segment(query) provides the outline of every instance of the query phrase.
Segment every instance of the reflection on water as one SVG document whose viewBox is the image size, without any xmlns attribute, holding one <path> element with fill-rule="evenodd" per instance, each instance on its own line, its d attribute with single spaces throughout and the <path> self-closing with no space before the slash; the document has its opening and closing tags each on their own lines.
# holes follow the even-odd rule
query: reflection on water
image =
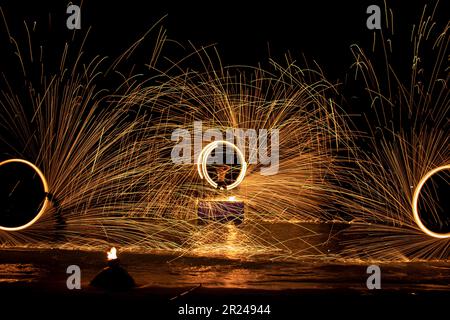
<svg viewBox="0 0 450 320">
<path fill-rule="evenodd" d="M 290 262 L 284 261 L 259 260 L 255 261 L 222 258 L 166 255 L 123 252 L 119 250 L 118 256 L 122 264 L 134 278 L 140 288 L 163 287 L 195 287 L 199 286 L 219 288 L 239 288 L 269 290 L 298 289 L 303 290 L 349 290 L 367 292 L 366 283 L 367 275 L 366 270 L 368 265 L 351 261 L 338 263 L 325 260 L 314 260 Z M 88 282 L 106 265 L 106 252 L 96 252 L 57 250 L 20 250 L 0 250 L 0 287 L 3 282 L 34 282 L 66 290 L 66 267 L 73 264 L 79 265 L 82 271 L 83 288 L 89 288 Z M 413 292 L 421 290 L 450 290 L 450 261 L 439 262 L 401 262 L 380 264 L 383 289 Z"/>
<path fill-rule="evenodd" d="M 28 282 L 36 281 L 41 277 L 42 271 L 41 269 L 36 267 L 31 264 L 0 264 L 0 283 Z"/>
<path fill-rule="evenodd" d="M 140 255 L 124 253 L 121 259 L 128 267 L 129 272 L 133 275 L 141 287 L 159 286 L 164 287 L 195 287 L 201 285 L 205 287 L 235 288 L 273 290 L 295 289 L 306 290 L 350 290 L 367 292 L 366 281 L 368 276 L 367 271 L 368 264 L 358 263 L 354 261 L 336 263 L 325 260 L 287 262 L 266 260 L 250 261 L 200 257 L 186 257 L 178 258 L 163 256 Z M 450 262 L 401 262 L 380 264 L 382 275 L 382 288 L 392 290 L 404 290 L 413 292 L 417 290 L 450 290 Z"/>
<path fill-rule="evenodd" d="M 210 287 L 245 288 L 252 288 L 272 290 L 291 289 L 315 289 L 358 290 L 365 291 L 367 275 L 366 270 L 367 266 L 346 264 L 312 263 L 296 263 L 292 264 L 280 263 L 255 264 L 233 265 L 222 264 L 208 267 L 202 266 L 189 266 L 182 263 L 171 267 L 171 271 L 177 275 L 175 282 L 179 284 L 191 285 L 200 284 Z M 405 264 L 388 264 L 382 265 L 383 289 L 407 290 L 411 289 L 450 290 L 450 264 L 441 265 L 438 273 L 432 267 L 425 263 L 409 263 Z"/>
<path fill-rule="evenodd" d="M 336 236 L 345 225 L 294 223 L 253 223 L 249 219 L 242 224 L 236 225 L 232 222 L 226 223 L 214 223 L 203 226 L 193 233 L 186 246 L 186 250 L 189 255 L 226 258 L 231 259 L 251 259 L 288 260 L 295 257 L 313 257 L 333 254 L 339 250 L 339 246 L 336 240 Z"/>
<path fill-rule="evenodd" d="M 183 249 L 163 252 L 145 251 L 138 248 L 118 248 L 118 256 L 121 262 L 135 279 L 140 288 L 157 287 L 195 287 L 201 285 L 207 287 L 260 289 L 279 290 L 283 289 L 328 290 L 353 290 L 366 292 L 367 268 L 370 262 L 353 259 L 336 259 L 335 254 L 340 251 L 338 233 L 346 226 L 327 224 L 286 224 L 269 222 L 256 224 L 248 220 L 239 226 L 232 223 L 207 225 L 198 228 L 184 244 Z M 67 266 L 75 264 L 81 267 L 84 287 L 89 287 L 89 281 L 106 265 L 106 252 L 111 247 L 105 247 L 92 251 L 44 249 L 37 250 L 29 249 L 0 249 L 0 283 L 11 282 L 36 282 L 64 288 L 67 277 L 66 270 Z M 380 264 L 382 275 L 382 289 L 414 291 L 419 290 L 450 290 L 450 261 L 418 261 L 410 262 L 406 260 Z"/>
<path fill-rule="evenodd" d="M 252 234 L 231 222 L 221 225 L 209 225 L 204 226 L 194 233 L 190 241 L 192 244 L 189 248 L 189 254 L 201 256 L 224 257 L 222 258 L 235 259 L 244 258 L 251 253 L 253 255 L 258 253 L 263 254 L 268 252 L 267 247 L 258 247 L 252 240 Z"/>
</svg>

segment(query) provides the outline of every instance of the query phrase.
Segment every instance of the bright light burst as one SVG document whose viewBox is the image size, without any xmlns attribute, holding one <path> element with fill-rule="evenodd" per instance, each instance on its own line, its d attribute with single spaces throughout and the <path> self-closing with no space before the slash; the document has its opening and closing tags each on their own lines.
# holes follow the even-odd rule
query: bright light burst
<svg viewBox="0 0 450 320">
<path fill-rule="evenodd" d="M 117 258 L 117 249 L 114 247 L 112 247 L 107 253 L 107 260 L 116 260 Z"/>
<path fill-rule="evenodd" d="M 213 141 L 202 149 L 198 158 L 197 163 L 197 169 L 201 179 L 205 179 L 213 188 L 217 188 L 218 184 L 213 180 L 211 178 L 207 170 L 207 166 L 208 158 L 212 151 L 216 148 L 222 145 L 226 145 L 231 146 L 238 156 L 240 160 L 242 167 L 238 176 L 235 181 L 231 184 L 226 186 L 226 190 L 230 190 L 238 186 L 243 180 L 246 174 L 247 164 L 243 154 L 237 146 L 232 143 L 225 141 Z"/>
</svg>

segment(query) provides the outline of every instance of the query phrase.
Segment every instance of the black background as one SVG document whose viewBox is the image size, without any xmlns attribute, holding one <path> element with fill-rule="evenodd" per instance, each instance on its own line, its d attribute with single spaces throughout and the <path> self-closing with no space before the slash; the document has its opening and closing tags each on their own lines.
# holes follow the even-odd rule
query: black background
<svg viewBox="0 0 450 320">
<path fill-rule="evenodd" d="M 424 6 L 427 5 L 430 13 L 437 1 L 388 1 L 388 13 L 382 0 L 335 1 L 321 0 L 293 2 L 283 0 L 264 3 L 255 3 L 247 1 L 200 2 L 149 1 L 137 0 L 118 1 L 96 0 L 74 1 L 73 3 L 81 6 L 81 30 L 75 32 L 66 28 L 68 1 L 48 1 L 2 0 L 1 4 L 11 35 L 17 39 L 26 68 L 37 72 L 28 72 L 27 77 L 39 91 L 40 64 L 29 64 L 28 41 L 25 24 L 32 30 L 33 22 L 37 22 L 36 32 L 32 32 L 31 40 L 35 57 L 42 46 L 46 74 L 59 73 L 60 62 L 65 43 L 71 43 L 70 48 L 72 63 L 77 56 L 79 47 L 87 33 L 82 62 L 88 64 L 96 55 L 109 57 L 109 62 L 116 58 L 164 17 L 162 21 L 126 63 L 133 66 L 133 71 L 147 71 L 145 66 L 150 60 L 159 26 L 165 27 L 170 41 L 163 49 L 158 67 L 163 70 L 167 67 L 166 60 L 177 61 L 193 51 L 191 44 L 196 47 L 215 45 L 223 65 L 234 65 L 267 66 L 269 57 L 286 66 L 286 55 L 303 67 L 306 60 L 311 67 L 317 62 L 329 82 L 341 84 L 344 101 L 337 101 L 352 118 L 359 130 L 367 131 L 367 124 L 363 116 L 369 109 L 370 101 L 363 97 L 365 90 L 361 82 L 352 81 L 355 70 L 350 68 L 354 60 L 349 46 L 356 44 L 371 52 L 374 34 L 378 37 L 378 49 L 372 56 L 376 70 L 385 71 L 384 53 L 380 44 L 380 31 L 367 30 L 366 24 L 368 5 L 377 4 L 382 10 L 382 33 L 392 41 L 394 51 L 390 61 L 401 81 L 408 83 L 413 56 L 413 46 L 411 42 L 411 32 L 413 25 L 419 22 Z M 0 31 L 0 70 L 20 95 L 22 90 L 26 90 L 14 46 L 9 41 L 3 22 Z M 448 20 L 446 1 L 441 1 L 435 16 L 440 21 L 435 30 L 439 30 Z M 385 14 L 391 15 L 390 8 L 394 16 L 394 36 L 390 35 L 385 22 Z M 108 78 L 105 83 L 97 84 L 110 90 L 120 84 Z M 431 71 L 433 61 L 422 59 L 425 69 Z M 202 69 L 199 60 L 195 60 L 186 67 Z M 208 53 L 214 55 L 214 51 L 210 48 Z"/>
<path fill-rule="evenodd" d="M 91 58 L 97 54 L 115 57 L 141 36 L 161 18 L 167 15 L 161 24 L 168 30 L 168 37 L 183 46 L 189 46 L 189 40 L 196 46 L 216 44 L 224 64 L 251 65 L 265 62 L 270 57 L 278 61 L 284 59 L 284 54 L 290 54 L 293 60 L 302 61 L 304 56 L 310 61 L 317 61 L 323 69 L 330 80 L 343 79 L 352 62 L 352 58 L 349 47 L 356 42 L 366 48 L 372 47 L 373 31 L 366 29 L 367 7 L 372 4 L 378 4 L 382 9 L 384 29 L 384 2 L 377 0 L 347 1 L 301 1 L 294 4 L 290 1 L 276 1 L 264 3 L 254 3 L 241 1 L 207 2 L 188 2 L 128 0 L 124 1 L 86 0 L 81 4 L 82 34 L 91 27 L 85 50 Z M 66 13 L 67 1 L 41 1 L 3 0 L 1 4 L 12 34 L 26 42 L 24 20 L 31 25 L 35 21 L 39 22 L 38 36 L 34 38 L 42 42 L 47 51 L 47 57 L 56 58 L 61 53 L 64 42 L 72 39 L 73 32 L 66 29 Z M 413 23 L 417 23 L 425 3 L 433 6 L 434 1 L 389 1 L 389 7 L 393 8 L 395 25 L 395 42 L 400 50 L 410 51 L 410 31 Z M 162 53 L 172 59 L 179 47 L 173 43 Z M 3 55 L 12 53 L 6 50 L 7 39 L 2 31 L 1 46 Z M 150 48 L 142 51 L 143 56 L 150 56 Z M 2 59 L 2 67 L 7 68 L 6 60 Z M 80 5 L 80 1 L 73 1 L 74 4 Z M 445 11 L 441 2 L 440 11 Z"/>
</svg>

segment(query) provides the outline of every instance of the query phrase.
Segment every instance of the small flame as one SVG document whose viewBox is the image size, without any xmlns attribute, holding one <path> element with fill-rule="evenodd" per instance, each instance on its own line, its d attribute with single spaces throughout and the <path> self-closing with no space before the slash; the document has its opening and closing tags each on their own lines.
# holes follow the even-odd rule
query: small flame
<svg viewBox="0 0 450 320">
<path fill-rule="evenodd" d="M 109 260 L 113 260 L 117 259 L 117 251 L 115 247 L 112 247 L 107 253 L 107 259 Z"/>
<path fill-rule="evenodd" d="M 236 201 L 236 197 L 234 196 L 230 196 L 228 199 L 228 201 Z"/>
</svg>

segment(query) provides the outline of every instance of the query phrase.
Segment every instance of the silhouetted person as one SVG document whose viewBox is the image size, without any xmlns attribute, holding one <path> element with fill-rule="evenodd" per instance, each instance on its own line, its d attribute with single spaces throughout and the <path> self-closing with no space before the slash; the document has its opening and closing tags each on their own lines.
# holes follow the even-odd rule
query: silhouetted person
<svg viewBox="0 0 450 320">
<path fill-rule="evenodd" d="M 66 222 L 61 213 L 62 209 L 61 205 L 57 198 L 51 193 L 46 193 L 46 196 L 48 200 L 52 203 L 55 209 L 54 217 L 55 217 L 56 224 L 55 231 L 56 231 L 54 235 L 55 237 L 55 241 L 61 241 L 65 239 L 64 234 L 64 232 L 66 228 Z"/>
<path fill-rule="evenodd" d="M 225 183 L 226 175 L 231 168 L 230 166 L 226 165 L 222 165 L 217 167 L 216 166 L 217 180 L 217 188 L 221 189 L 225 189 L 227 186 L 226 181 Z"/>
</svg>

